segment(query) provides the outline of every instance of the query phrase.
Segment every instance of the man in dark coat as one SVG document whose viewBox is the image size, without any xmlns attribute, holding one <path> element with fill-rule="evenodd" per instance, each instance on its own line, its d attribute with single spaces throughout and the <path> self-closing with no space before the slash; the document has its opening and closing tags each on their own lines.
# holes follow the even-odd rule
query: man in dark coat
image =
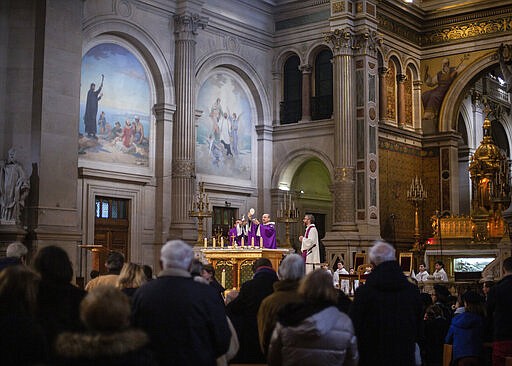
<svg viewBox="0 0 512 366">
<path fill-rule="evenodd" d="M 96 123 L 98 107 L 98 103 L 102 96 L 101 91 L 103 86 L 104 76 L 102 73 L 102 78 L 100 86 L 97 90 L 95 90 L 96 84 L 92 82 L 87 95 L 85 112 L 84 119 L 85 131 L 89 137 L 96 138 L 97 127 Z"/>
<path fill-rule="evenodd" d="M 491 288 L 487 296 L 487 312 L 489 325 L 492 331 L 493 349 L 493 365 L 505 365 L 505 357 L 512 357 L 512 266 L 512 257 L 508 257 L 503 262 L 503 271 L 504 277 Z"/>
<path fill-rule="evenodd" d="M 189 268 L 194 256 L 191 246 L 180 240 L 173 240 L 166 243 L 161 249 L 161 262 L 163 270 L 159 274 L 157 279 L 147 283 L 136 291 L 133 298 L 132 311 L 132 324 L 136 327 L 143 329 L 150 337 L 150 347 L 155 354 L 161 366 L 172 365 L 197 365 L 212 366 L 216 365 L 216 358 L 224 354 L 228 349 L 231 336 L 227 321 L 224 304 L 217 291 L 212 287 L 194 280 L 189 272 Z"/>
<path fill-rule="evenodd" d="M 422 306 L 418 288 L 407 280 L 396 260 L 394 248 L 387 243 L 378 240 L 369 251 L 369 259 L 375 267 L 371 274 L 367 277 L 366 283 L 358 288 L 349 314 L 352 319 L 358 341 L 358 347 L 360 354 L 359 366 L 375 365 L 384 366 L 410 366 L 415 365 L 415 346 L 421 334 Z"/>
<path fill-rule="evenodd" d="M 228 304 L 226 308 L 227 315 L 231 320 L 238 336 L 240 345 L 239 352 L 232 361 L 235 363 L 265 363 L 266 361 L 259 345 L 259 340 L 257 320 L 257 315 L 261 302 L 269 295 L 273 292 L 273 285 L 278 279 L 270 261 L 266 258 L 261 258 L 256 260 L 253 266 L 254 275 L 252 279 L 242 284 L 238 297 Z"/>
</svg>

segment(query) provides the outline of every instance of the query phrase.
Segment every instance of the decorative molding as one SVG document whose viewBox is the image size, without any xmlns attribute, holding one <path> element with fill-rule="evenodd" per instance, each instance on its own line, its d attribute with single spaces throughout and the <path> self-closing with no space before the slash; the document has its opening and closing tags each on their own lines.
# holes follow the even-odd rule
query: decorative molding
<svg viewBox="0 0 512 366">
<path fill-rule="evenodd" d="M 333 3 L 332 4 L 332 13 L 334 14 L 344 12 L 345 10 L 344 2 L 335 2 Z"/>
<path fill-rule="evenodd" d="M 457 40 L 499 33 L 510 32 L 512 31 L 512 16 L 508 16 L 503 18 L 488 20 L 484 19 L 469 23 L 450 26 L 451 27 L 440 29 L 425 33 L 420 37 L 420 45 L 432 45 L 449 42 Z"/>
<path fill-rule="evenodd" d="M 424 32 L 418 31 L 401 23 L 394 19 L 379 13 L 377 17 L 379 29 L 388 31 L 417 45 L 422 46 L 428 46 L 457 41 L 458 40 L 486 36 L 501 33 L 512 32 L 512 17 L 509 10 L 506 16 L 502 16 L 494 19 L 490 19 L 479 13 L 478 19 L 451 19 L 449 24 L 436 24 L 434 29 Z M 458 21 L 459 23 L 454 25 Z"/>
<path fill-rule="evenodd" d="M 115 3 L 115 11 L 117 15 L 127 18 L 131 16 L 132 14 L 132 8 L 130 2 L 126 0 L 120 0 Z"/>
<path fill-rule="evenodd" d="M 346 28 L 341 29 L 340 28 L 324 33 L 324 41 L 332 46 L 332 49 L 335 51 L 349 50 L 354 48 L 355 38 L 353 34 Z"/>
<path fill-rule="evenodd" d="M 240 51 L 241 45 L 239 38 L 235 37 L 230 35 L 231 36 L 226 36 L 224 39 L 224 45 L 225 49 L 229 50 L 229 51 L 237 53 Z"/>
</svg>

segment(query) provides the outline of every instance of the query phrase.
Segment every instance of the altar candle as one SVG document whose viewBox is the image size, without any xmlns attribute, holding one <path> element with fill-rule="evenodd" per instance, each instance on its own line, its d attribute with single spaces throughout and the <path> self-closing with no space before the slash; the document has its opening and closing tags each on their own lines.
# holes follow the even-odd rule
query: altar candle
<svg viewBox="0 0 512 366">
<path fill-rule="evenodd" d="M 226 279 L 226 272 L 224 268 L 222 269 L 221 278 L 221 283 L 222 287 L 224 287 L 225 289 L 226 283 L 225 285 Z"/>
<path fill-rule="evenodd" d="M 213 248 L 215 248 L 216 244 L 216 239 L 214 238 L 213 237 L 212 242 Z"/>
<path fill-rule="evenodd" d="M 225 238 L 221 237 L 221 245 L 220 243 L 221 247 L 224 247 L 224 239 Z"/>
<path fill-rule="evenodd" d="M 263 239 L 264 238 L 260 237 L 260 243 L 259 244 L 260 248 L 263 247 Z"/>
<path fill-rule="evenodd" d="M 204 248 L 207 248 L 208 242 L 207 243 L 207 239 L 205 236 L 204 241 Z"/>
<path fill-rule="evenodd" d="M 243 247 L 245 244 L 245 240 L 244 236 L 242 236 L 241 241 L 241 246 Z M 236 239 L 234 242 L 235 248 L 237 244 L 236 243 Z"/>
<path fill-rule="evenodd" d="M 254 247 L 254 237 L 252 237 L 251 240 L 251 246 Z"/>
</svg>

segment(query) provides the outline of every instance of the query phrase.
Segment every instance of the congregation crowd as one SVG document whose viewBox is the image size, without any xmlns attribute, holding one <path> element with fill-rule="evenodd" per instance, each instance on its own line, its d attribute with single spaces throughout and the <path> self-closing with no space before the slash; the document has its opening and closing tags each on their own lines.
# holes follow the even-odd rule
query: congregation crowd
<svg viewBox="0 0 512 366">
<path fill-rule="evenodd" d="M 506 357 L 512 356 L 512 256 L 503 260 L 503 278 L 485 293 L 469 290 L 459 295 L 452 307 L 451 295 L 447 287 L 440 283 L 435 285 L 433 295 L 421 293 L 416 284 L 404 275 L 397 261 L 394 247 L 382 241 L 375 242 L 368 253 L 373 269 L 351 299 L 333 283 L 333 274 L 322 268 L 306 272 L 302 255 L 290 254 L 284 257 L 276 272 L 268 258 L 257 259 L 253 265 L 254 277 L 243 283 L 239 291 L 225 291 L 215 278 L 215 268 L 194 258 L 193 247 L 180 240 L 171 240 L 161 248 L 161 270 L 154 279 L 150 268 L 126 262 L 121 254 L 112 251 L 105 263 L 109 273 L 92 279 L 83 290 L 72 284 L 73 270 L 67 253 L 56 245 L 39 249 L 28 264 L 25 259 L 29 251 L 21 242 L 9 245 L 5 258 L 0 259 L 0 348 L 2 365 L 216 365 L 239 364 L 296 365 L 420 365 L 431 366 L 442 365 L 444 344 L 452 344 L 452 365 L 505 365 Z"/>
</svg>

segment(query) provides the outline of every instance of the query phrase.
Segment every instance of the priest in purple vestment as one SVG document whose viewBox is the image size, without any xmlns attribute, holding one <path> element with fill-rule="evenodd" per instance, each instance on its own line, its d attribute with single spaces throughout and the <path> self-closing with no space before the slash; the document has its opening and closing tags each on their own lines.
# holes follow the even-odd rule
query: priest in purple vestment
<svg viewBox="0 0 512 366">
<path fill-rule="evenodd" d="M 229 242 L 231 246 L 236 245 L 240 246 L 243 234 L 242 227 L 242 220 L 238 219 L 237 221 L 236 219 L 234 226 L 228 231 Z"/>
<path fill-rule="evenodd" d="M 255 245 L 258 246 L 260 245 L 260 241 L 263 245 L 263 248 L 270 249 L 277 249 L 276 240 L 276 236 L 275 223 L 270 221 L 270 214 L 263 214 L 261 224 L 256 218 L 253 222 L 253 226 L 254 224 L 258 225 L 256 231 Z"/>
</svg>

